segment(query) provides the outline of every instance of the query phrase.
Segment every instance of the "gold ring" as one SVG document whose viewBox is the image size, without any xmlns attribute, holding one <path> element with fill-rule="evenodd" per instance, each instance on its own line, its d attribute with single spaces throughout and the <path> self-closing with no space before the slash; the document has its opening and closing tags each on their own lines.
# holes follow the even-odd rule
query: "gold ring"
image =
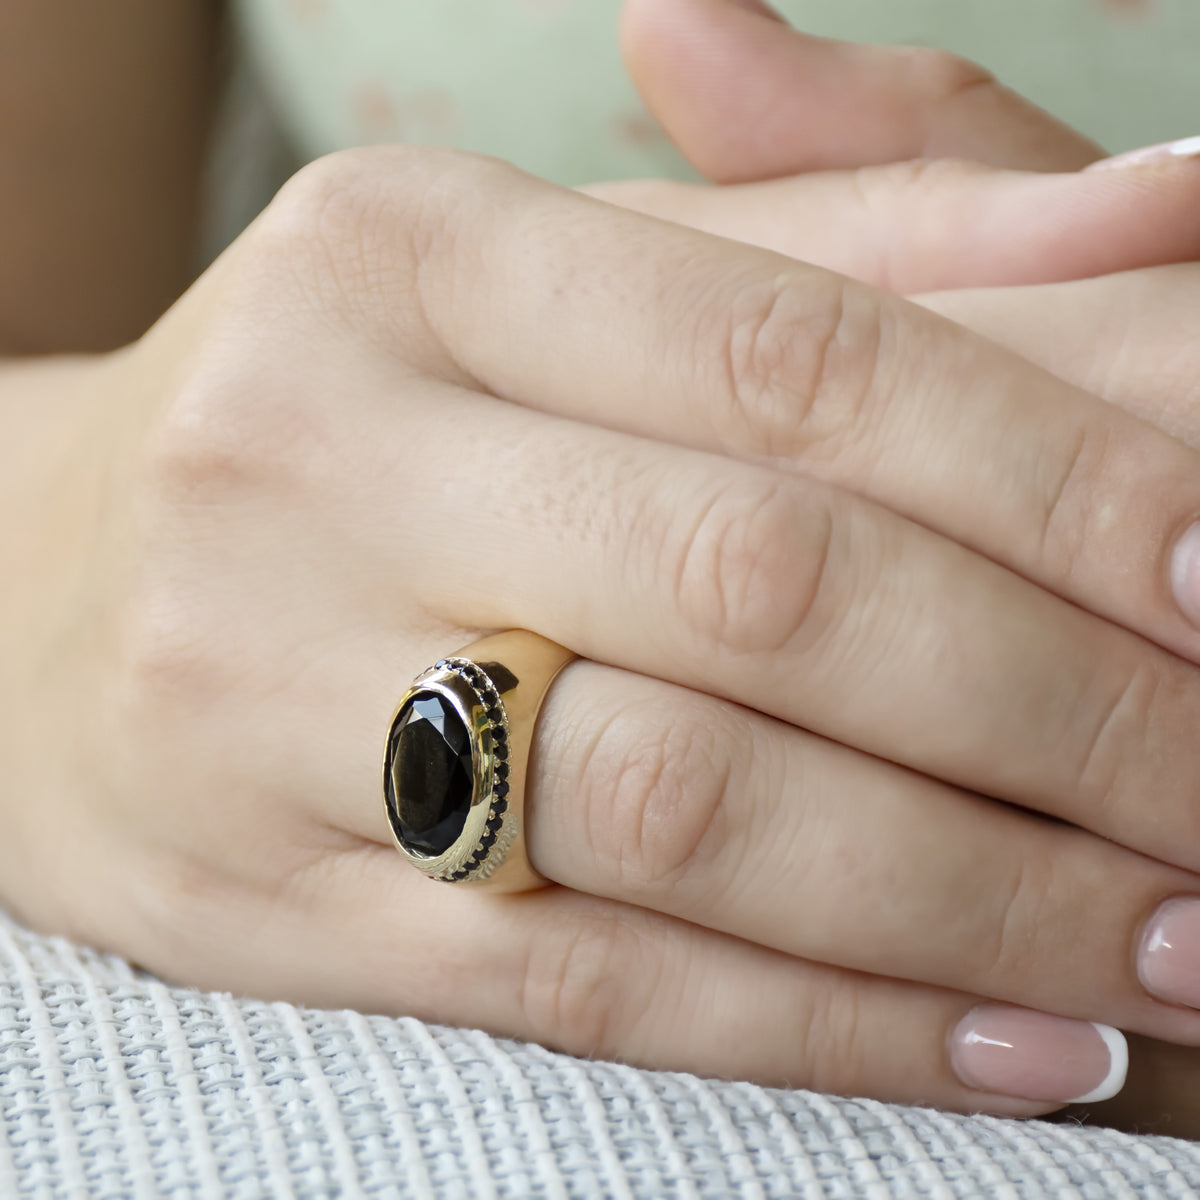
<svg viewBox="0 0 1200 1200">
<path fill-rule="evenodd" d="M 489 636 L 442 660 L 416 678 L 400 700 L 389 727 L 384 756 L 383 781 L 385 811 L 395 846 L 406 860 L 431 878 L 457 883 L 477 883 L 502 892 L 526 891 L 546 884 L 529 864 L 523 835 L 526 771 L 537 715 L 552 681 L 576 655 L 557 644 L 523 629 Z"/>
</svg>

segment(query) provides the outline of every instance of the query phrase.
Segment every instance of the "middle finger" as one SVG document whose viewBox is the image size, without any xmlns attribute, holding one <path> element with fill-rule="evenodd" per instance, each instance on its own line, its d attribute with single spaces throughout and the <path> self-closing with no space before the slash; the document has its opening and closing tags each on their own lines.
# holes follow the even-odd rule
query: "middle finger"
<svg viewBox="0 0 1200 1200">
<path fill-rule="evenodd" d="M 423 601 L 438 616 L 466 628 L 528 627 L 595 659 L 727 698 L 962 787 L 1052 814 L 1183 867 L 1200 868 L 1200 829 L 1190 791 L 1200 757 L 1191 733 L 1200 721 L 1200 673 L 1179 658 L 1042 590 L 980 555 L 855 495 L 781 472 L 529 413 L 476 395 L 448 392 L 370 439 L 379 463 L 363 477 L 383 482 L 362 492 L 371 514 L 349 513 L 350 527 L 395 530 L 404 520 L 378 521 L 397 501 L 390 481 L 400 477 L 430 504 L 419 534 L 428 566 Z M 401 584 L 408 574 L 413 545 L 393 543 L 390 531 L 378 550 Z M 411 447 L 453 442 L 453 457 L 430 462 Z"/>
<path fill-rule="evenodd" d="M 1171 560 L 1180 537 L 1200 518 L 1200 453 L 920 307 L 782 257 L 595 202 L 501 167 L 471 163 L 476 185 L 448 190 L 436 181 L 418 231 L 401 187 L 372 253 L 387 259 L 406 252 L 387 230 L 406 231 L 420 250 L 420 278 L 440 281 L 422 291 L 422 313 L 432 340 L 401 345 L 395 312 L 412 301 L 406 272 L 371 270 L 370 309 L 402 357 L 515 402 L 646 436 L 773 465 L 854 490 L 1187 657 L 1200 660 L 1200 628 L 1186 617 L 1171 592 Z"/>
</svg>

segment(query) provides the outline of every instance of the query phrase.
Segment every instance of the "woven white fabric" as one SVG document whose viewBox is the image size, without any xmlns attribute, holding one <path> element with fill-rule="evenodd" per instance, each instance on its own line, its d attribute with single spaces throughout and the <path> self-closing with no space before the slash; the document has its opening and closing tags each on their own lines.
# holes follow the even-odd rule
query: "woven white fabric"
<svg viewBox="0 0 1200 1200">
<path fill-rule="evenodd" d="M 300 1197 L 627 1198 L 803 1197 L 807 1200 L 911 1200 L 1148 1197 L 1171 1199 L 1200 1196 L 1200 1144 L 1086 1128 L 964 1117 L 587 1062 L 473 1032 L 427 1026 L 414 1020 L 318 1011 L 169 986 L 113 957 L 29 933 L 0 913 L 0 1197 L 136 1199 L 166 1197 Z"/>
</svg>

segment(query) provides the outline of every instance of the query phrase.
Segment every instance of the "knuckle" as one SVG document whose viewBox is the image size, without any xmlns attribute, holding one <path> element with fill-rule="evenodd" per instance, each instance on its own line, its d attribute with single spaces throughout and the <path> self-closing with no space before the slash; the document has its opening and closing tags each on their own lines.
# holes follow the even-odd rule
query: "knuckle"
<svg viewBox="0 0 1200 1200">
<path fill-rule="evenodd" d="M 104 933 L 118 953 L 168 977 L 207 980 L 210 986 L 229 986 L 230 978 L 255 959 L 254 940 L 272 941 L 272 927 L 318 922 L 331 875 L 341 866 L 339 855 L 324 848 L 299 847 L 293 838 L 262 851 L 269 841 L 255 837 L 267 823 L 251 821 L 245 827 L 246 843 L 230 849 L 228 836 L 217 842 L 192 835 L 187 842 L 168 833 L 141 847 L 135 869 L 130 869 L 128 855 L 112 857 L 121 867 L 106 868 L 100 889 L 110 902 L 104 917 Z"/>
<path fill-rule="evenodd" d="M 144 940 L 138 949 L 144 957 L 152 956 L 158 961 L 180 941 L 190 941 L 197 932 L 212 925 L 217 912 L 229 898 L 231 880 L 213 868 L 212 864 L 197 857 L 159 845 L 154 869 L 141 874 L 125 892 L 125 901 L 133 924 L 141 933 Z"/>
<path fill-rule="evenodd" d="M 675 570 L 665 575 L 674 589 L 673 602 L 691 635 L 712 650 L 744 654 L 775 652 L 794 643 L 803 634 L 807 640 L 819 636 L 819 598 L 829 574 L 835 524 L 829 496 L 784 479 L 764 484 L 727 484 L 708 499 L 681 537 Z"/>
<path fill-rule="evenodd" d="M 328 484 L 339 449 L 335 433 L 326 428 L 332 417 L 268 379 L 270 364 L 264 360 L 259 370 L 204 371 L 182 385 L 157 411 L 131 469 L 129 566 L 113 609 L 114 664 L 120 703 L 114 711 L 140 725 L 158 725 L 235 693 L 266 660 L 248 651 L 262 632 L 254 607 L 272 600 L 254 566 L 265 539 L 294 536 L 299 523 L 318 507 L 330 512 Z"/>
<path fill-rule="evenodd" d="M 877 1069 L 877 1062 L 872 1061 L 872 1039 L 864 1025 L 861 982 L 853 975 L 836 974 L 831 971 L 806 992 L 803 1005 L 797 1014 L 796 1031 L 797 1058 L 803 1065 L 803 1086 L 819 1092 L 844 1093 L 852 1081 L 872 1078 Z"/>
<path fill-rule="evenodd" d="M 635 897 L 671 888 L 684 877 L 698 872 L 720 851 L 726 820 L 726 801 L 734 771 L 728 739 L 712 732 L 712 712 L 677 712 L 669 724 L 662 723 L 662 705 L 649 703 L 626 708 L 602 733 L 580 782 L 589 844 L 600 861 L 610 863 L 623 895 Z"/>
<path fill-rule="evenodd" d="M 135 870 L 126 860 L 120 879 L 108 879 L 102 890 L 105 900 L 98 940 L 89 939 L 89 944 L 107 948 L 166 978 L 195 978 L 206 953 L 219 956 L 222 940 L 220 931 L 229 929 L 228 910 L 234 906 L 232 881 L 211 864 L 159 842 L 151 855 L 142 850 Z"/>
<path fill-rule="evenodd" d="M 1098 820 L 1106 827 L 1128 825 L 1131 819 L 1144 820 L 1144 812 L 1122 815 L 1121 806 L 1129 800 L 1129 788 L 1125 786 L 1129 774 L 1145 770 L 1149 750 L 1155 743 L 1166 683 L 1159 668 L 1151 662 L 1143 660 L 1118 677 L 1112 686 L 1088 688 L 1088 695 L 1099 699 L 1094 718 L 1086 727 L 1087 733 L 1079 749 L 1069 780 L 1079 811 L 1071 816 L 1093 828 Z"/>
<path fill-rule="evenodd" d="M 919 211 L 919 206 L 942 193 L 950 193 L 965 181 L 986 173 L 986 167 L 968 160 L 948 158 L 917 158 L 900 162 L 862 168 L 855 172 L 856 189 L 865 209 L 882 217 L 896 210 L 898 201 L 908 204 L 911 211 Z"/>
<path fill-rule="evenodd" d="M 422 264 L 453 249 L 462 222 L 458 218 L 464 205 L 495 188 L 498 178 L 516 172 L 497 160 L 442 148 L 391 146 L 338 151 L 305 166 L 286 183 L 252 229 L 247 260 L 251 273 L 274 281 L 281 272 L 317 312 L 366 321 L 367 326 L 393 328 L 404 316 L 394 311 L 397 299 L 419 285 Z"/>
<path fill-rule="evenodd" d="M 297 391 L 281 388 L 271 364 L 262 359 L 256 367 L 235 360 L 199 366 L 161 405 L 147 433 L 142 458 L 143 481 L 149 502 L 159 501 L 173 509 L 221 505 L 245 499 L 280 484 L 303 459 L 298 442 L 313 429 L 314 415 L 306 409 Z"/>
<path fill-rule="evenodd" d="M 874 390 L 883 343 L 883 308 L 866 290 L 832 276 L 784 274 L 772 282 L 747 289 L 735 298 L 724 344 L 729 433 L 751 453 L 773 461 L 838 453 L 859 431 Z"/>
<path fill-rule="evenodd" d="M 914 47 L 909 52 L 909 77 L 925 95 L 939 102 L 953 101 L 978 89 L 1000 87 L 995 78 L 986 68 L 963 56 L 940 48 Z"/>
<path fill-rule="evenodd" d="M 521 995 L 521 1009 L 528 1027 L 570 1054 L 621 1057 L 648 1010 L 657 985 L 658 966 L 647 937 L 634 918 L 627 919 L 610 914 L 577 914 L 572 921 L 553 924 L 545 936 L 534 939 L 526 962 Z"/>
<path fill-rule="evenodd" d="M 989 888 L 990 901 L 986 908 L 989 918 L 984 928 L 975 930 L 965 942 L 966 953 L 972 955 L 976 990 L 993 989 L 984 993 L 993 995 L 997 988 L 1011 990 L 1014 981 L 1024 982 L 1038 959 L 1039 931 L 1060 926 L 1053 905 L 1055 871 L 1053 863 L 1039 845 L 1031 842 L 1013 861 L 1005 876 L 994 880 Z"/>
<path fill-rule="evenodd" d="M 1040 562 L 1052 566 L 1056 574 L 1069 581 L 1076 574 L 1090 547 L 1096 545 L 1124 517 L 1112 500 L 1096 500 L 1105 491 L 1101 486 L 1108 455 L 1108 439 L 1099 424 L 1080 429 L 1073 444 L 1062 453 L 1046 457 L 1035 483 L 1040 500 L 1036 520 L 1039 542 L 1036 549 Z"/>
<path fill-rule="evenodd" d="M 117 631 L 113 683 L 113 717 L 119 717 L 135 743 L 162 731 L 165 725 L 211 708 L 234 688 L 238 655 L 228 639 L 217 636 L 214 626 L 218 623 L 203 597 L 195 595 L 182 573 L 177 578 L 169 569 L 158 573 L 153 582 L 144 581 L 123 606 Z"/>
<path fill-rule="evenodd" d="M 403 147 L 373 147 L 335 151 L 306 164 L 285 182 L 251 229 L 259 243 L 290 257 L 309 248 L 319 251 L 360 249 L 364 232 L 372 227 L 380 212 L 380 205 L 393 197 L 406 198 L 405 180 L 411 178 L 414 164 L 420 161 L 411 149 Z"/>
<path fill-rule="evenodd" d="M 986 168 L 969 160 L 938 158 L 910 158 L 901 162 L 861 167 L 850 176 L 852 192 L 866 227 L 880 232 L 872 244 L 873 282 L 883 292 L 912 292 L 914 278 L 927 279 L 926 291 L 937 281 L 929 277 L 928 260 L 923 239 L 907 236 L 893 237 L 889 231 L 895 228 L 920 228 L 931 221 L 931 215 L 945 210 L 947 202 L 961 209 L 966 181 L 986 173 Z"/>
<path fill-rule="evenodd" d="M 385 187 L 383 165 L 394 157 L 391 150 L 362 149 L 338 152 L 310 163 L 287 181 L 251 229 L 239 256 L 240 278 L 248 299 L 265 308 L 280 292 L 288 297 L 289 305 L 320 316 L 354 323 L 365 315 L 376 316 L 369 300 L 384 271 L 402 269 L 398 254 L 384 255 L 379 232 L 392 208 L 402 209 L 402 203 Z"/>
<path fill-rule="evenodd" d="M 251 656 L 246 656 L 246 642 L 257 634 L 248 609 L 238 612 L 231 607 L 230 582 L 241 577 L 235 566 L 244 549 L 238 546 L 238 528 L 261 520 L 252 506 L 232 513 L 234 497 L 244 494 L 259 471 L 245 446 L 232 447 L 198 438 L 155 451 L 155 460 L 144 468 L 149 477 L 137 492 L 131 568 L 113 612 L 113 667 L 118 712 L 134 720 L 135 726 L 155 725 L 211 704 L 246 682 Z"/>
<path fill-rule="evenodd" d="M 263 295 L 282 286 L 293 304 L 298 296 L 317 311 L 340 310 L 354 294 L 352 274 L 363 271 L 369 256 L 369 238 L 379 222 L 380 208 L 387 194 L 380 177 L 381 156 L 391 157 L 387 151 L 360 149 L 329 154 L 304 166 L 283 185 L 239 245 L 241 278 Z"/>
</svg>

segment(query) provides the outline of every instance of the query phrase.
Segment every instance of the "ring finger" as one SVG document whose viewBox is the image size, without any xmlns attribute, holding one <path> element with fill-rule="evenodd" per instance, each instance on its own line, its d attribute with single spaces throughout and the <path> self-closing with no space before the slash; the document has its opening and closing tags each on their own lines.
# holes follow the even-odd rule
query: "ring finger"
<svg viewBox="0 0 1200 1200">
<path fill-rule="evenodd" d="M 1165 949 L 1146 934 L 1163 905 L 1198 889 L 1200 881 L 1078 830 L 967 794 L 726 702 L 596 664 L 575 664 L 556 685 L 543 711 L 527 806 L 531 858 L 542 873 L 566 886 L 670 914 L 807 960 L 974 993 L 1067 1016 L 1102 1021 L 1177 1041 L 1200 1041 L 1200 1014 L 1173 1007 L 1176 1000 L 1200 1006 L 1200 994 L 1153 999 L 1139 978 L 1139 962 L 1145 979 L 1165 979 L 1164 959 L 1176 965 L 1178 979 L 1200 970 L 1182 937 Z M 1168 909 L 1178 929 L 1180 904 Z"/>
<path fill-rule="evenodd" d="M 1140 981 L 1200 976 L 1186 938 L 1164 948 L 1154 936 L 1160 908 L 1179 927 L 1182 897 L 1200 890 L 1200 880 L 1082 832 L 967 794 L 733 704 L 656 680 L 592 663 L 575 663 L 558 678 L 540 714 L 525 796 L 526 849 L 540 874 L 569 888 L 679 918 L 805 960 L 981 995 L 1070 1017 L 1104 1022 L 1181 1042 L 1200 1042 L 1200 1014 L 1174 1006 L 1189 1001 L 1200 1008 L 1200 995 L 1170 995 L 1168 1005 L 1153 998 Z M 391 841 L 377 809 L 352 803 L 332 816 L 342 827 L 374 841 Z"/>
</svg>

